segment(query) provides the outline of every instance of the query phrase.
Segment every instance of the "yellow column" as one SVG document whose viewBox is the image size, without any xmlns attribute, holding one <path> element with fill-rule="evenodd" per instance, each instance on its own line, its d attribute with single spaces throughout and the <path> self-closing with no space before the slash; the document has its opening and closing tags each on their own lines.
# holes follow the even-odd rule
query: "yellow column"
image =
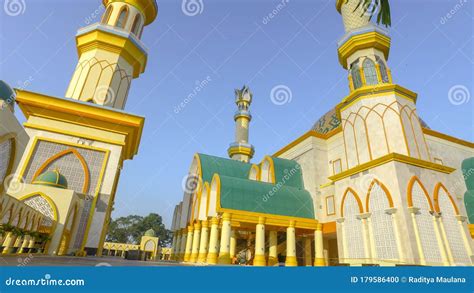
<svg viewBox="0 0 474 293">
<path fill-rule="evenodd" d="M 35 237 L 31 237 L 29 242 L 28 247 L 30 250 L 34 248 L 36 241 Z"/>
<path fill-rule="evenodd" d="M 419 208 L 413 207 L 409 207 L 408 209 L 411 215 L 413 226 L 413 227 L 415 234 L 415 238 L 419 255 L 420 261 L 420 265 L 426 265 L 426 262 L 422 246 L 419 232 L 416 219 L 416 213 L 420 212 L 419 211 Z"/>
<path fill-rule="evenodd" d="M 191 254 L 190 261 L 191 262 L 195 263 L 197 261 L 199 250 L 200 239 L 200 235 L 201 225 L 199 220 L 198 222 L 194 224 L 194 232 L 193 237 L 192 250 Z"/>
<path fill-rule="evenodd" d="M 12 232 L 8 232 L 6 236 L 3 244 L 4 248 L 2 252 L 2 254 L 6 254 L 11 253 L 13 248 L 13 244 L 15 243 L 16 238 L 17 237 L 13 235 Z"/>
<path fill-rule="evenodd" d="M 458 222 L 459 229 L 462 236 L 464 245 L 468 256 L 472 256 L 473 254 L 472 249 L 469 242 L 467 234 L 463 224 L 467 219 L 465 216 L 457 215 L 456 218 Z"/>
<path fill-rule="evenodd" d="M 322 231 L 323 225 L 319 223 L 318 222 L 316 229 L 314 233 L 315 237 L 315 257 L 314 266 L 325 266 L 324 252 L 323 243 L 323 235 Z"/>
<path fill-rule="evenodd" d="M 25 235 L 19 250 L 18 253 L 24 253 L 26 248 L 27 248 L 30 240 L 30 236 L 29 235 Z"/>
<path fill-rule="evenodd" d="M 258 223 L 256 226 L 255 247 L 255 255 L 253 263 L 254 266 L 266 266 L 265 251 L 265 218 L 263 217 L 259 217 Z"/>
<path fill-rule="evenodd" d="M 206 220 L 201 222 L 201 235 L 199 249 L 198 262 L 204 263 L 206 260 L 208 249 L 208 220 L 207 222 Z"/>
<path fill-rule="evenodd" d="M 190 261 L 192 251 L 193 237 L 193 226 L 188 226 L 187 231 L 186 245 L 185 250 L 184 261 L 186 262 Z"/>
<path fill-rule="evenodd" d="M 297 266 L 296 251 L 296 242 L 295 229 L 295 225 L 294 221 L 290 221 L 289 227 L 287 229 L 287 233 L 286 258 L 285 265 L 288 266 Z"/>
<path fill-rule="evenodd" d="M 454 260 L 452 256 L 451 250 L 448 243 L 449 243 L 446 234 L 444 227 L 444 226 L 441 221 L 441 215 L 437 212 L 433 213 L 433 219 L 436 235 L 438 240 L 438 244 L 441 254 L 444 266 L 448 266 L 454 264 Z"/>
<path fill-rule="evenodd" d="M 269 251 L 268 262 L 268 266 L 273 266 L 278 263 L 277 246 L 278 245 L 277 240 L 277 231 L 270 231 L 269 234 Z"/>
<path fill-rule="evenodd" d="M 230 246 L 230 256 L 231 260 L 233 260 L 236 254 L 236 247 L 237 241 L 235 229 L 231 231 Z"/>
<path fill-rule="evenodd" d="M 179 257 L 179 261 L 184 261 L 186 247 L 187 241 L 187 231 L 184 227 L 181 231 L 180 251 Z"/>
<path fill-rule="evenodd" d="M 181 231 L 179 230 L 175 233 L 177 234 L 176 239 L 174 254 L 174 258 L 171 259 L 174 260 L 178 261 L 180 256 L 181 240 Z"/>
<path fill-rule="evenodd" d="M 209 248 L 206 261 L 209 264 L 216 264 L 217 262 L 218 248 L 217 242 L 218 244 L 218 226 L 219 222 L 217 218 L 213 217 L 211 221 L 211 229 L 209 243 Z"/>
<path fill-rule="evenodd" d="M 223 217 L 221 236 L 220 247 L 218 262 L 220 264 L 230 264 L 230 239 L 231 229 L 230 214 L 224 212 Z"/>
</svg>

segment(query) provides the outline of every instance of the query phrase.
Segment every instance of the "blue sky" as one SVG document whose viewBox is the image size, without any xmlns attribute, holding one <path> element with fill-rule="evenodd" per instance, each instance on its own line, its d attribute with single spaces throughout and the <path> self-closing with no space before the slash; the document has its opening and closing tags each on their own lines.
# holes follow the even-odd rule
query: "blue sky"
<svg viewBox="0 0 474 293">
<path fill-rule="evenodd" d="M 117 193 L 113 218 L 130 214 L 160 213 L 169 227 L 174 206 L 182 197 L 182 181 L 187 172 L 194 153 L 200 152 L 227 157 L 226 150 L 234 135 L 234 89 L 248 83 L 254 94 L 250 139 L 256 150 L 254 161 L 259 162 L 264 155 L 273 153 L 310 129 L 315 121 L 348 94 L 347 75 L 337 60 L 337 40 L 343 36 L 342 20 L 335 8 L 334 0 L 290 0 L 269 20 L 265 19 L 282 1 L 258 0 L 203 0 L 198 15 L 188 16 L 183 12 L 181 0 L 158 0 L 159 15 L 156 21 L 144 29 L 143 41 L 149 49 L 148 65 L 144 74 L 133 82 L 125 110 L 147 117 L 139 154 L 133 161 L 125 162 Z M 474 99 L 470 95 L 473 91 L 473 0 L 391 0 L 393 25 L 391 30 L 392 42 L 389 64 L 395 82 L 419 94 L 417 106 L 419 115 L 435 130 L 474 142 Z M 16 87 L 60 97 L 64 95 L 77 61 L 74 35 L 77 29 L 99 20 L 104 11 L 99 0 L 18 0 L 22 6 L 18 16 L 7 15 L 4 4 L 0 13 L 0 78 Z M 282 106 L 273 103 L 270 94 L 273 88 L 280 85 L 290 88 L 291 96 Z M 207 79 L 209 83 L 189 100 L 184 101 L 194 91 L 196 84 Z M 457 100 L 448 98 L 452 88 L 463 91 Z M 24 122 L 21 112 L 17 111 L 18 118 Z"/>
</svg>

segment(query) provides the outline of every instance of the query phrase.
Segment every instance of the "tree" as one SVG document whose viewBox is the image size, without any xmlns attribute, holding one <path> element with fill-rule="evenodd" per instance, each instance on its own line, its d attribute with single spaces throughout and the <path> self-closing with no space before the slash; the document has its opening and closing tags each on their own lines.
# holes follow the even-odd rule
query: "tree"
<svg viewBox="0 0 474 293">
<path fill-rule="evenodd" d="M 346 4 L 349 1 L 359 1 L 359 2 L 355 9 L 356 10 L 362 5 L 363 9 L 363 13 L 369 13 L 371 19 L 374 14 L 377 13 L 377 21 L 376 19 L 377 25 L 381 23 L 387 27 L 391 25 L 391 16 L 389 0 L 346 0 Z"/>
<path fill-rule="evenodd" d="M 107 232 L 106 240 L 110 242 L 128 243 L 139 244 L 141 238 L 146 231 L 150 229 L 154 229 L 156 237 L 159 237 L 160 246 L 167 246 L 170 244 L 172 237 L 171 231 L 167 230 L 162 222 L 162 218 L 159 214 L 151 213 L 144 217 L 136 215 L 130 215 L 126 217 L 121 217 L 111 221 L 109 225 L 108 234 Z"/>
</svg>

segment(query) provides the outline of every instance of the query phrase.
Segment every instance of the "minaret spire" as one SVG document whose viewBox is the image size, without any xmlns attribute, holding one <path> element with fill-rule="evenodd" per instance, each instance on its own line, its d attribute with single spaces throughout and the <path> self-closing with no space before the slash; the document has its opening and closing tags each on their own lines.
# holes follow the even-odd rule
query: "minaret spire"
<svg viewBox="0 0 474 293">
<path fill-rule="evenodd" d="M 235 142 L 230 145 L 228 149 L 228 153 L 230 158 L 235 160 L 239 160 L 245 162 L 249 162 L 253 156 L 254 152 L 254 147 L 248 143 L 249 137 L 249 124 L 252 118 L 249 109 L 252 99 L 253 95 L 248 86 L 243 86 L 243 89 L 235 89 L 235 101 L 238 108 L 234 116 L 235 124 L 236 122 Z"/>
<path fill-rule="evenodd" d="M 342 66 L 349 71 L 349 85 L 351 92 L 359 88 L 369 86 L 376 86 L 382 84 L 391 84 L 392 80 L 391 73 L 387 65 L 389 55 L 391 39 L 386 30 L 370 22 L 370 14 L 377 10 L 376 8 L 369 11 L 364 12 L 364 6 L 359 4 L 359 0 L 336 0 L 336 8 L 342 16 L 345 29 L 345 34 L 342 39 L 338 42 L 338 52 L 339 60 Z"/>
</svg>

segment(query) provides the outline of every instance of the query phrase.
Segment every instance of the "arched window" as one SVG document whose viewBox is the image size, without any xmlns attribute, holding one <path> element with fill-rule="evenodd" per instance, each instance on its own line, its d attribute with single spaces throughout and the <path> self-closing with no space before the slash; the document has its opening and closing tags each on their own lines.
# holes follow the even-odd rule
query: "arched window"
<svg viewBox="0 0 474 293">
<path fill-rule="evenodd" d="M 388 83 L 389 81 L 387 70 L 387 68 L 384 62 L 380 57 L 376 56 L 376 59 L 378 66 L 379 64 L 379 68 L 383 84 L 384 83 Z"/>
<path fill-rule="evenodd" d="M 3 187 L 3 182 L 8 175 L 11 164 L 13 149 L 13 139 L 10 138 L 0 142 L 0 183 Z"/>
<path fill-rule="evenodd" d="M 128 13 L 128 7 L 124 6 L 120 11 L 119 15 L 117 19 L 116 24 L 115 26 L 124 29 L 127 21 Z"/>
<path fill-rule="evenodd" d="M 100 21 L 104 24 L 108 24 L 108 23 L 110 19 L 111 13 L 112 15 L 113 8 L 110 4 L 109 6 L 104 14 L 102 18 L 102 21 Z"/>
<path fill-rule="evenodd" d="M 441 213 L 442 224 L 446 233 L 447 242 L 447 246 L 451 251 L 454 263 L 457 265 L 467 266 L 471 264 L 470 258 L 465 247 L 462 233 L 465 233 L 460 226 L 456 217 L 458 213 L 454 201 L 442 184 L 438 184 L 435 190 L 435 201 L 437 201 L 438 209 Z"/>
<path fill-rule="evenodd" d="M 140 13 L 139 15 L 138 13 L 135 17 L 132 27 L 132 28 L 131 32 L 137 36 L 138 37 L 140 37 L 141 19 Z"/>
<path fill-rule="evenodd" d="M 360 200 L 356 194 L 349 188 L 343 198 L 341 214 L 344 218 L 344 237 L 345 247 L 347 247 L 347 251 L 344 251 L 344 258 L 349 262 L 361 263 L 366 259 L 364 245 L 364 241 L 362 225 L 363 224 L 361 219 L 356 217 L 362 213 Z"/>
<path fill-rule="evenodd" d="M 374 62 L 369 58 L 366 58 L 363 63 L 363 68 L 366 84 L 367 85 L 374 85 L 378 84 L 378 80 Z"/>
<path fill-rule="evenodd" d="M 419 209 L 415 215 L 415 224 L 419 233 L 419 235 L 424 257 L 428 265 L 429 264 L 441 264 L 443 261 L 441 256 L 440 247 L 436 236 L 436 232 L 434 224 L 433 217 L 430 212 L 432 208 L 431 202 L 426 191 L 419 181 L 415 176 L 409 184 L 408 195 L 408 204 L 412 203 L 412 207 Z"/>
<path fill-rule="evenodd" d="M 391 208 L 391 203 L 389 195 L 379 182 L 374 180 L 369 189 L 368 197 L 369 197 L 367 209 L 371 214 L 371 219 L 373 230 L 376 254 L 376 259 L 393 260 L 399 259 L 397 247 L 397 243 L 395 235 L 394 224 L 392 219 L 392 215 L 386 212 L 387 209 Z"/>
<path fill-rule="evenodd" d="M 350 69 L 350 73 L 352 78 L 353 86 L 354 84 L 354 89 L 360 88 L 362 85 L 361 76 L 360 74 L 359 61 L 356 61 L 352 63 Z"/>
</svg>

